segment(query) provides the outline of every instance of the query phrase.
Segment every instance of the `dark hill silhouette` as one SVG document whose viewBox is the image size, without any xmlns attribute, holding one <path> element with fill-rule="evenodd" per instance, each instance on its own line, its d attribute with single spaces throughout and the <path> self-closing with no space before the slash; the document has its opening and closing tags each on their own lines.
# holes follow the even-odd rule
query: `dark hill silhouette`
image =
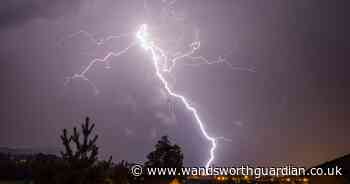
<svg viewBox="0 0 350 184">
<path fill-rule="evenodd" d="M 350 183 L 350 154 L 347 154 L 347 155 L 340 157 L 330 161 L 329 161 L 314 167 L 321 168 L 325 168 L 323 169 L 329 168 L 333 168 L 338 167 L 342 168 L 341 173 L 344 175 L 340 177 L 334 177 L 332 178 L 337 178 L 344 181 L 344 182 L 349 183 Z"/>
<path fill-rule="evenodd" d="M 4 147 L 0 147 L 0 153 L 14 155 L 32 155 L 42 153 L 44 154 L 48 154 L 57 155 L 59 152 L 57 148 L 14 148 Z"/>
<path fill-rule="evenodd" d="M 344 156 L 336 159 L 332 160 L 320 165 L 319 167 L 324 168 L 329 168 L 337 166 L 342 168 L 342 172 L 346 178 L 350 181 L 350 172 L 349 174 L 350 168 L 350 154 L 348 154 Z"/>
</svg>

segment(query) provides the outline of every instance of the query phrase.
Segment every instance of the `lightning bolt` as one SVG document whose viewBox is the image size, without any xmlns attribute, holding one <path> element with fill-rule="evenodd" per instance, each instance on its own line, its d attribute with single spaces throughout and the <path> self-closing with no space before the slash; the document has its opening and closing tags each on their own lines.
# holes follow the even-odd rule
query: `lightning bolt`
<svg viewBox="0 0 350 184">
<path fill-rule="evenodd" d="M 230 141 L 232 140 L 222 137 L 213 137 L 208 133 L 200 116 L 196 108 L 192 105 L 186 97 L 174 91 L 170 86 L 164 75 L 166 73 L 171 74 L 171 72 L 178 62 L 185 59 L 191 60 L 191 63 L 185 63 L 185 65 L 192 66 L 198 66 L 204 64 L 227 64 L 231 69 L 252 72 L 256 72 L 253 69 L 233 66 L 225 57 L 219 57 L 216 60 L 212 61 L 202 56 L 194 56 L 195 52 L 200 48 L 200 43 L 197 39 L 189 45 L 190 49 L 185 52 L 178 52 L 172 55 L 167 52 L 156 43 L 156 39 L 153 38 L 149 31 L 149 26 L 146 24 L 142 24 L 136 32 L 123 34 L 114 36 L 109 36 L 104 39 L 96 39 L 93 35 L 86 31 L 82 30 L 69 36 L 71 38 L 79 35 L 83 35 L 87 37 L 98 46 L 102 45 L 106 42 L 111 40 L 129 36 L 132 35 L 136 36 L 136 41 L 131 42 L 127 47 L 117 52 L 110 51 L 103 58 L 96 58 L 89 62 L 89 64 L 83 68 L 81 72 L 77 73 L 72 76 L 67 78 L 65 84 L 67 84 L 74 79 L 81 79 L 88 82 L 92 87 L 97 95 L 99 93 L 97 86 L 86 77 L 86 73 L 97 63 L 101 63 L 105 64 L 106 68 L 110 68 L 110 63 L 109 59 L 112 57 L 117 57 L 125 53 L 134 46 L 138 45 L 140 46 L 151 55 L 151 60 L 154 67 L 155 73 L 168 95 L 181 101 L 185 107 L 193 116 L 202 134 L 211 145 L 209 153 L 210 155 L 205 165 L 206 168 L 210 167 L 215 158 L 215 152 L 218 140 Z"/>
<path fill-rule="evenodd" d="M 149 37 L 148 29 L 146 24 L 143 24 L 137 32 L 136 35 L 139 41 L 141 46 L 147 51 L 151 53 L 153 63 L 157 76 L 162 83 L 164 87 L 169 95 L 182 101 L 186 108 L 188 110 L 192 113 L 201 131 L 204 136 L 211 144 L 210 153 L 210 157 L 205 166 L 207 169 L 211 164 L 215 157 L 214 152 L 217 146 L 216 143 L 216 139 L 208 134 L 200 117 L 197 111 L 188 101 L 185 97 L 175 92 L 170 88 L 168 83 L 162 74 L 162 72 L 170 72 L 171 70 L 164 68 L 160 68 L 161 64 L 160 63 L 160 58 L 167 59 L 165 52 L 152 41 Z M 172 63 L 181 58 L 191 55 L 195 50 L 199 48 L 199 42 L 197 47 L 193 47 L 193 50 L 189 53 L 174 58 Z"/>
</svg>

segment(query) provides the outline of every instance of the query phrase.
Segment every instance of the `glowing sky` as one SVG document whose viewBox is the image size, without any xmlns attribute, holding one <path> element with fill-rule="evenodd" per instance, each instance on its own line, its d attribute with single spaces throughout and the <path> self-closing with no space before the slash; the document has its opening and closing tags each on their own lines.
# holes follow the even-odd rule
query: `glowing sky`
<svg viewBox="0 0 350 184">
<path fill-rule="evenodd" d="M 57 148 L 60 130 L 78 124 L 87 115 L 95 121 L 97 130 L 100 135 L 99 143 L 103 156 L 112 154 L 115 160 L 125 159 L 132 161 L 143 160 L 159 136 L 166 134 L 183 147 L 186 165 L 202 164 L 208 157 L 209 143 L 203 138 L 191 114 L 184 110 L 181 103 L 168 97 L 154 73 L 154 69 L 145 50 L 140 47 L 132 48 L 128 54 L 112 59 L 111 68 L 107 71 L 104 65 L 97 66 L 87 74 L 101 92 L 96 96 L 88 83 L 76 80 L 64 86 L 65 78 L 79 71 L 93 58 L 105 55 L 108 50 L 119 50 L 126 47 L 133 39 L 126 37 L 97 46 L 81 35 L 67 40 L 68 35 L 81 30 L 87 30 L 98 38 L 135 31 L 139 25 L 146 22 L 151 25 L 158 25 L 162 29 L 154 30 L 157 37 L 172 40 L 171 35 L 186 33 L 182 40 L 176 40 L 182 45 L 195 37 L 194 30 L 198 30 L 201 43 L 199 54 L 215 60 L 221 55 L 227 57 L 234 66 L 255 68 L 256 72 L 236 71 L 224 64 L 194 67 L 178 65 L 169 79 L 174 89 L 187 97 L 197 109 L 212 135 L 230 138 L 232 142 L 220 142 L 217 149 L 217 164 L 229 164 L 247 163 L 265 165 L 277 165 L 284 163 L 311 165 L 349 153 L 349 111 L 349 77 L 346 70 L 348 66 L 349 30 L 346 19 L 346 1 L 279 1 L 275 0 L 261 1 L 206 1 L 202 0 L 178 1 L 174 8 L 183 20 L 178 24 L 163 21 L 163 17 L 151 18 L 159 14 L 164 6 L 160 0 L 149 3 L 149 11 L 145 13 L 142 1 L 114 1 L 110 0 L 74 1 L 54 1 L 50 4 L 35 0 L 29 0 L 25 3 L 19 0 L 5 0 L 0 7 L 0 35 L 2 42 L 0 49 L 1 67 L 1 86 L 0 146 L 46 148 Z"/>
</svg>

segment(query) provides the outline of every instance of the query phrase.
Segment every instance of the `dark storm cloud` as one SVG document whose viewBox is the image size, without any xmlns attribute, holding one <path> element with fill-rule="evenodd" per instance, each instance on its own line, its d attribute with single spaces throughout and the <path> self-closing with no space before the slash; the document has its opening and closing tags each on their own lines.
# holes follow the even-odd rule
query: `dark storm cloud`
<svg viewBox="0 0 350 184">
<path fill-rule="evenodd" d="M 63 15 L 66 15 L 78 9 L 81 2 L 81 0 L 25 0 L 27 1 L 19 0 L 3 0 L 0 4 L 0 28 L 2 28 L 26 22 L 26 21 L 38 18 L 51 18 Z"/>
</svg>

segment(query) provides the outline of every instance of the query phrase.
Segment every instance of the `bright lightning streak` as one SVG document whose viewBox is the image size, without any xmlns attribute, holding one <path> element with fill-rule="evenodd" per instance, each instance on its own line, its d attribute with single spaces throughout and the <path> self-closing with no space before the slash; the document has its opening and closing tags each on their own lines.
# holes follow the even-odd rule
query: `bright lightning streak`
<svg viewBox="0 0 350 184">
<path fill-rule="evenodd" d="M 161 70 L 159 61 L 160 57 L 162 57 L 166 59 L 164 51 L 162 49 L 155 45 L 155 43 L 151 41 L 149 33 L 147 30 L 147 25 L 143 24 L 138 31 L 136 35 L 139 40 L 142 47 L 151 53 L 153 62 L 156 72 L 157 77 L 159 78 L 169 95 L 170 95 L 181 100 L 187 109 L 192 113 L 196 120 L 199 126 L 202 133 L 209 142 L 210 140 L 211 146 L 210 153 L 210 157 L 205 166 L 206 167 L 208 168 L 211 164 L 215 157 L 214 152 L 216 148 L 216 139 L 210 136 L 207 132 L 204 126 L 202 121 L 199 116 L 197 111 L 194 107 L 190 105 L 188 101 L 185 97 L 181 95 L 176 93 L 170 88 L 168 83 L 162 74 L 162 71 L 168 72 L 170 70 L 166 69 Z M 192 50 L 194 51 L 190 53 L 185 55 L 178 56 L 177 58 L 173 59 L 173 61 L 175 61 L 180 58 L 189 55 L 194 52 L 195 49 Z"/>
</svg>

